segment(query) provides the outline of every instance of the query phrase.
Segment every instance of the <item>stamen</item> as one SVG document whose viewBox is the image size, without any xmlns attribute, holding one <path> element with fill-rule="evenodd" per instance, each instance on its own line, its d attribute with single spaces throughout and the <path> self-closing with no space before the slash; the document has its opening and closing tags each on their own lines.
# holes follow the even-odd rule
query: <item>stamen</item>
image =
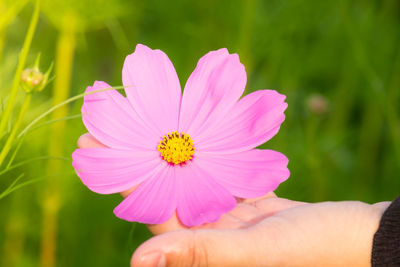
<svg viewBox="0 0 400 267">
<path fill-rule="evenodd" d="M 183 164 L 187 161 L 192 159 L 194 152 L 195 148 L 193 146 L 193 141 L 190 136 L 190 135 L 183 132 L 179 134 L 177 131 L 171 133 L 167 133 L 163 138 L 163 139 L 158 146 L 157 150 L 160 151 L 161 155 L 165 161 L 176 165 L 179 164 Z"/>
</svg>

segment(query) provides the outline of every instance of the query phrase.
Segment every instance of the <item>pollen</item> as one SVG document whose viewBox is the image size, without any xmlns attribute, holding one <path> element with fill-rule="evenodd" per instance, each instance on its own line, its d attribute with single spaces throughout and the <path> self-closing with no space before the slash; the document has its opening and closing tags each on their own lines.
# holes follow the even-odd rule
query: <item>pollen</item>
<svg viewBox="0 0 400 267">
<path fill-rule="evenodd" d="M 187 161 L 192 159 L 195 149 L 193 146 L 193 141 L 189 134 L 185 134 L 184 132 L 180 133 L 176 132 L 169 133 L 163 137 L 163 139 L 158 146 L 157 150 L 161 152 L 161 157 L 166 161 L 172 164 L 178 165 L 179 164 L 183 164 Z"/>
</svg>

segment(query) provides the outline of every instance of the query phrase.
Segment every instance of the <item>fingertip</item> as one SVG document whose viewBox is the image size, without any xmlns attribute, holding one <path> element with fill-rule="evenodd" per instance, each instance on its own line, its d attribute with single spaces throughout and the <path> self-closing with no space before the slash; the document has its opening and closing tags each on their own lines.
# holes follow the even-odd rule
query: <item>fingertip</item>
<svg viewBox="0 0 400 267">
<path fill-rule="evenodd" d="M 139 257 L 132 256 L 130 264 L 131 267 L 137 266 L 146 267 L 155 267 L 153 266 L 161 267 L 165 267 L 166 265 L 166 259 L 165 255 L 158 251 L 153 251 L 155 252 L 150 252 L 143 255 Z"/>
<path fill-rule="evenodd" d="M 96 139 L 89 133 L 84 133 L 86 134 L 81 135 L 78 140 L 77 143 L 78 148 L 99 148 L 106 147 Z"/>
<path fill-rule="evenodd" d="M 292 208 L 302 205 L 306 204 L 305 202 L 295 201 L 287 199 L 281 198 L 271 198 L 269 199 L 265 199 L 255 202 L 254 204 L 256 208 L 265 213 L 265 215 L 271 216 L 272 215 L 278 212 Z"/>
<path fill-rule="evenodd" d="M 88 139 L 92 136 L 88 133 L 86 133 L 82 135 L 78 138 L 77 143 L 78 148 L 85 148 L 87 145 Z"/>
<path fill-rule="evenodd" d="M 147 225 L 148 229 L 152 232 L 153 235 L 157 235 L 173 231 L 178 230 L 187 229 L 180 221 L 177 216 L 176 211 L 171 218 L 167 221 L 161 224 L 155 224 Z"/>
<path fill-rule="evenodd" d="M 120 193 L 123 198 L 125 198 L 129 196 L 138 186 L 139 185 L 135 186 L 125 191 L 121 192 Z"/>
<path fill-rule="evenodd" d="M 131 260 L 131 266 L 160 266 L 161 263 L 178 266 L 259 266 L 264 258 L 265 253 L 260 253 L 256 248 L 262 248 L 262 243 L 259 238 L 255 240 L 252 232 L 245 230 L 220 230 L 212 229 L 190 230 L 186 229 L 167 233 L 154 237 L 142 244 L 134 253 Z"/>
<path fill-rule="evenodd" d="M 186 230 L 180 230 L 182 231 L 177 231 L 163 234 L 152 238 L 148 240 L 138 247 L 132 256 L 130 264 L 132 266 L 162 266 L 163 263 L 165 267 L 166 262 L 176 262 L 176 260 L 180 259 L 184 260 L 186 255 L 190 255 L 189 250 L 193 247 L 189 244 L 193 242 L 193 232 Z"/>
</svg>

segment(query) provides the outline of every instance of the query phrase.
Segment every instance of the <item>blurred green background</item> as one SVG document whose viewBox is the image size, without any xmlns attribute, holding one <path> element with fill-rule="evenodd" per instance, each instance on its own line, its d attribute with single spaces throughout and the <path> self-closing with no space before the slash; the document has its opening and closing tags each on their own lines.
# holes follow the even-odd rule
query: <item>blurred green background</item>
<svg viewBox="0 0 400 267">
<path fill-rule="evenodd" d="M 37 54 L 41 52 L 41 68 L 45 70 L 54 61 L 56 79 L 42 92 L 34 95 L 23 127 L 47 109 L 69 97 L 82 93 L 95 80 L 103 80 L 114 86 L 121 85 L 121 70 L 125 55 L 132 53 L 137 42 L 160 49 L 167 53 L 174 65 L 183 85 L 201 56 L 209 51 L 224 47 L 238 54 L 246 67 L 248 78 L 247 93 L 259 89 L 275 89 L 287 96 L 288 107 L 285 121 L 278 135 L 261 147 L 281 151 L 290 159 L 291 178 L 277 189 L 279 196 L 306 201 L 343 200 L 355 199 L 370 202 L 391 200 L 400 193 L 400 122 L 399 118 L 400 62 L 400 2 L 396 0 L 269 0 L 178 1 L 78 0 L 71 1 L 43 0 L 39 21 L 26 66 L 32 66 Z M 119 220 L 113 215 L 112 210 L 122 199 L 119 195 L 103 196 L 89 191 L 74 174 L 70 155 L 76 147 L 76 140 L 85 130 L 79 117 L 82 99 L 45 118 L 41 123 L 62 118 L 69 119 L 48 124 L 28 133 L 15 159 L 15 163 L 47 155 L 65 157 L 66 159 L 45 159 L 32 161 L 0 176 L 0 192 L 4 191 L 20 174 L 25 173 L 20 182 L 41 178 L 37 182 L 18 189 L 0 200 L 0 266 L 127 266 L 132 253 L 137 246 L 151 236 L 144 226 Z M 0 0 L 0 95 L 2 104 L 6 103 L 20 51 L 35 3 L 27 0 Z M 11 123 L 15 120 L 25 92 L 20 90 Z M 3 14 L 10 14 L 10 9 L 14 12 L 6 22 Z M 4 145 L 4 137 L 0 142 L 0 146 Z"/>
</svg>

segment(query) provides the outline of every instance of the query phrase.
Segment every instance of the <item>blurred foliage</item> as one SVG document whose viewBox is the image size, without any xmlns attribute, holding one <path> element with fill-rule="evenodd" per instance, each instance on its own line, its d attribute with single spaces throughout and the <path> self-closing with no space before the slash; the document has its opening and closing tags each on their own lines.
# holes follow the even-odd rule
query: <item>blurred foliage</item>
<svg viewBox="0 0 400 267">
<path fill-rule="evenodd" d="M 110 0 L 54 1 L 46 0 L 28 60 L 32 64 L 38 52 L 42 53 L 43 67 L 54 61 L 61 20 L 72 14 L 78 25 L 70 94 L 77 95 L 95 80 L 103 80 L 115 86 L 121 85 L 121 71 L 124 57 L 133 51 L 136 44 L 141 43 L 165 51 L 173 62 L 183 85 L 201 56 L 209 51 L 224 47 L 239 54 L 248 74 L 247 93 L 259 89 L 272 88 L 287 95 L 288 106 L 286 119 L 278 135 L 261 147 L 282 151 L 290 160 L 291 178 L 280 186 L 276 193 L 284 197 L 307 201 L 355 199 L 370 202 L 392 199 L 400 193 L 400 107 L 399 103 L 400 77 L 400 4 L 399 0 L 278 0 L 164 1 L 150 0 L 146 1 Z M 60 180 L 63 201 L 58 220 L 56 266 L 126 266 L 134 249 L 151 235 L 144 226 L 118 220 L 111 211 L 121 199 L 119 195 L 103 196 L 90 192 L 73 173 L 70 161 L 63 161 L 62 173 L 55 174 L 50 178 Z M 41 204 L 44 184 L 40 181 L 14 192 L 0 201 L 0 228 L 5 230 L 0 235 L 0 266 L 39 266 L 41 229 Z M 33 5 L 29 2 L 10 23 L 0 38 L 4 45 L 0 65 L 0 101 L 4 102 L 10 88 L 18 54 L 26 32 Z M 28 134 L 18 153 L 16 162 L 47 154 L 47 130 L 42 126 Z M 42 177 L 46 165 L 57 159 L 35 161 L 19 167 L 0 177 L 0 190 L 5 190 L 20 173 L 26 174 L 21 180 Z M 76 140 L 85 130 L 79 118 L 68 120 L 63 139 L 58 141 L 64 146 L 62 156 L 69 158 L 76 145 Z M 50 89 L 33 96 L 30 111 L 26 117 L 26 124 L 51 106 L 52 96 Z M 79 114 L 82 101 L 69 105 L 69 115 Z M 8 9 L 15 1 L 0 1 L 0 13 Z M 17 102 L 22 104 L 22 95 Z"/>
<path fill-rule="evenodd" d="M 80 32 L 89 29 L 104 28 L 104 21 L 108 19 L 117 17 L 124 14 L 129 14 L 129 9 L 124 8 L 122 1 L 118 0 L 109 1 L 107 0 L 87 0 L 83 1 L 79 0 L 71 0 L 67 1 L 59 0 L 43 0 L 43 11 L 56 28 L 62 28 L 64 23 L 63 19 L 72 19 L 69 17 L 76 17 L 76 24 Z"/>
</svg>

